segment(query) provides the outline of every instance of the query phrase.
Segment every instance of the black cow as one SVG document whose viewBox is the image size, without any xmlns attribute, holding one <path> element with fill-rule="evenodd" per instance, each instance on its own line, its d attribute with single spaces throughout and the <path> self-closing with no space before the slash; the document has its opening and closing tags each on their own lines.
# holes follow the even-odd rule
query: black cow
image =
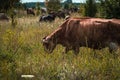
<svg viewBox="0 0 120 80">
<path fill-rule="evenodd" d="M 58 11 L 56 14 L 57 17 L 61 18 L 65 18 L 65 12 L 63 11 Z"/>
<path fill-rule="evenodd" d="M 52 14 L 47 14 L 49 15 L 42 15 L 39 20 L 39 22 L 43 21 L 47 22 L 47 21 L 51 22 L 54 21 L 56 16 Z"/>
</svg>

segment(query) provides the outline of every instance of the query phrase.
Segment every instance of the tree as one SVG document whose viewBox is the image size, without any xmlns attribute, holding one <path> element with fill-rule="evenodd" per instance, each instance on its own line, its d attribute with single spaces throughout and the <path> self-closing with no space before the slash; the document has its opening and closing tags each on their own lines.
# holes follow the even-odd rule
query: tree
<svg viewBox="0 0 120 80">
<path fill-rule="evenodd" d="M 102 8 L 101 12 L 102 10 L 102 15 L 106 17 L 104 18 L 120 18 L 120 0 L 99 0 L 101 5 L 101 10 Z"/>
<path fill-rule="evenodd" d="M 97 10 L 96 1 L 94 0 L 86 0 L 86 3 L 84 7 L 85 7 L 85 13 L 84 11 L 85 15 L 84 13 L 85 16 L 94 17 L 96 14 Z"/>
<path fill-rule="evenodd" d="M 70 9 L 72 4 L 72 0 L 66 0 L 64 3 L 64 9 Z"/>
<path fill-rule="evenodd" d="M 0 10 L 1 12 L 5 12 L 11 8 L 16 6 L 18 2 L 19 4 L 20 0 L 0 0 Z"/>
<path fill-rule="evenodd" d="M 72 3 L 72 0 L 66 0 L 66 3 Z"/>
<path fill-rule="evenodd" d="M 85 15 L 85 6 L 84 8 L 85 4 L 86 3 L 82 3 L 81 2 L 80 7 L 79 13 L 83 16 Z"/>
<path fill-rule="evenodd" d="M 40 3 L 38 1 L 36 4 L 36 8 L 37 12 L 36 10 L 36 15 L 39 15 L 40 13 Z"/>
<path fill-rule="evenodd" d="M 61 0 L 47 0 L 45 1 L 45 5 L 46 7 L 48 12 L 53 11 L 58 11 L 61 7 L 61 3 L 60 5 Z"/>
</svg>

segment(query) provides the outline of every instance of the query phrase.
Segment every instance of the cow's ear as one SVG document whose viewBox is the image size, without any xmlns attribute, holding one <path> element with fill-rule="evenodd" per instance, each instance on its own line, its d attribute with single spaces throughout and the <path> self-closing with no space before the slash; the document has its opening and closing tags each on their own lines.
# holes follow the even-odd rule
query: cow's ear
<svg viewBox="0 0 120 80">
<path fill-rule="evenodd" d="M 46 39 L 47 36 L 46 36 L 42 39 Z"/>
</svg>

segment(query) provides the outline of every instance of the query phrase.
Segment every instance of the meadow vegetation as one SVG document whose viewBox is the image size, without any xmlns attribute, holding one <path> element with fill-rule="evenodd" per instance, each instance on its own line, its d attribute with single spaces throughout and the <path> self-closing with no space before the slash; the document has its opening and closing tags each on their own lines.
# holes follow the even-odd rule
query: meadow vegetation
<svg viewBox="0 0 120 80">
<path fill-rule="evenodd" d="M 100 50 L 95 50 L 88 48 L 84 47 L 80 48 L 80 52 L 77 56 L 71 51 L 66 54 L 63 54 L 64 47 L 60 45 L 57 46 L 53 53 L 49 54 L 50 53 L 45 52 L 41 42 L 42 38 L 47 35 L 54 31 L 57 28 L 63 23 L 64 19 L 58 19 L 57 17 L 55 21 L 51 23 L 47 22 L 43 22 L 39 23 L 38 20 L 38 15 L 37 17 L 29 16 L 25 16 L 21 18 L 16 18 L 16 23 L 14 29 L 10 22 L 0 22 L 0 80 L 120 80 L 120 51 L 114 54 L 115 53 L 109 53 L 108 48 L 107 48 Z M 36 76 L 32 78 L 22 78 L 21 75 L 28 75 L 30 74 Z M 73 16 L 80 16 L 76 13 L 71 15 Z"/>
</svg>

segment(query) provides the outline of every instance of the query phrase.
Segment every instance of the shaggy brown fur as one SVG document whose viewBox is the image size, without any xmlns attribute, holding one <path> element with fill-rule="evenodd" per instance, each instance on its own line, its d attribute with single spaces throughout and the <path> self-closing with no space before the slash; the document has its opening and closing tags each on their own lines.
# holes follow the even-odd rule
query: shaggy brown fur
<svg viewBox="0 0 120 80">
<path fill-rule="evenodd" d="M 65 52 L 68 52 L 71 48 L 75 53 L 79 53 L 79 47 L 87 47 L 95 49 L 101 49 L 107 47 L 112 42 L 119 44 L 120 44 L 120 20 L 114 19 L 108 19 L 92 18 L 72 18 L 67 20 L 59 27 L 59 28 L 49 35 L 43 39 L 43 44 L 46 49 L 49 50 L 51 49 L 51 53 L 52 52 L 57 44 L 60 44 L 66 47 Z M 49 45 L 49 49 L 48 47 Z"/>
</svg>

